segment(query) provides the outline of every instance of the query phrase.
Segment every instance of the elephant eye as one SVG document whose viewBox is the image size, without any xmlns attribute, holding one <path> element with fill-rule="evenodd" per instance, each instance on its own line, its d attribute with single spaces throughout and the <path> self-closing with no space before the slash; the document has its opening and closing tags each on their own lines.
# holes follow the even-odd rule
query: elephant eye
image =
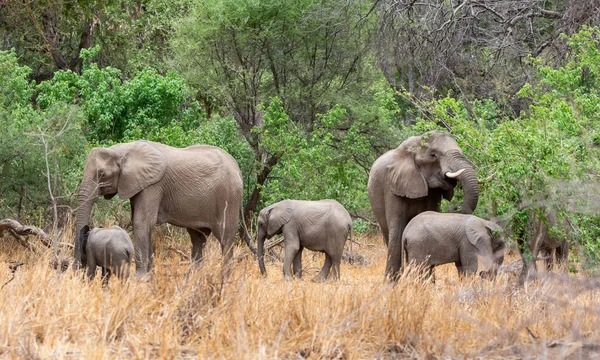
<svg viewBox="0 0 600 360">
<path fill-rule="evenodd" d="M 433 158 L 436 158 L 437 156 L 438 155 L 434 152 L 433 152 L 429 155 Z"/>
</svg>

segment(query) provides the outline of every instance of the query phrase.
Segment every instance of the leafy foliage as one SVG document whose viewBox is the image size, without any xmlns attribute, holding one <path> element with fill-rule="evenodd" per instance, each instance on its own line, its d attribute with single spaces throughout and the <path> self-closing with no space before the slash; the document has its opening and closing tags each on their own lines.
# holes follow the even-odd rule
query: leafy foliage
<svg viewBox="0 0 600 360">
<path fill-rule="evenodd" d="M 14 52 L 0 52 L 0 61 L 2 72 L 0 79 L 0 127 L 3 131 L 0 153 L 0 216 L 8 216 L 19 217 L 31 214 L 37 210 L 45 213 L 49 191 L 63 196 L 72 192 L 74 181 L 77 177 L 80 161 L 80 155 L 84 150 L 85 145 L 80 128 L 83 119 L 80 109 L 63 102 L 57 102 L 43 110 L 32 105 L 31 98 L 35 92 L 35 85 L 26 79 L 31 71 L 28 67 L 19 65 Z"/>
<path fill-rule="evenodd" d="M 595 265 L 600 259 L 597 250 L 600 239 L 599 194 L 597 184 L 600 154 L 598 135 L 599 92 L 596 81 L 600 56 L 597 40 L 600 32 L 597 28 L 584 30 L 568 39 L 571 52 L 569 62 L 558 68 L 538 65 L 539 83 L 524 85 L 517 95 L 531 103 L 527 111 L 517 119 L 509 120 L 508 116 L 503 116 L 500 105 L 490 101 L 462 101 L 448 97 L 418 104 L 424 114 L 413 130 L 419 132 L 434 128 L 450 130 L 454 134 L 469 158 L 474 161 L 480 178 L 492 178 L 482 185 L 482 194 L 477 212 L 484 217 L 499 216 L 511 222 L 514 236 L 528 237 L 527 226 L 536 214 L 544 220 L 551 213 L 559 214 L 559 222 L 553 231 L 564 236 L 571 233 L 571 241 L 583 242 L 585 255 Z"/>
</svg>

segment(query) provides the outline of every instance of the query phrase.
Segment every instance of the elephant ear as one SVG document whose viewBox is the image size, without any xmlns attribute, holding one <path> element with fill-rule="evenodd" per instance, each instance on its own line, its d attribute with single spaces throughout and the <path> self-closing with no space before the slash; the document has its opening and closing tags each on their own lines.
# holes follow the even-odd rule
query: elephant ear
<svg viewBox="0 0 600 360">
<path fill-rule="evenodd" d="M 88 226 L 87 224 L 83 226 L 78 235 L 78 243 L 80 244 L 82 253 L 82 260 L 84 263 L 83 265 L 85 266 L 87 256 L 86 255 L 87 243 L 89 235 L 90 229 L 89 224 Z"/>
<path fill-rule="evenodd" d="M 270 237 L 279 231 L 283 225 L 290 221 L 292 216 L 293 208 L 293 203 L 289 201 L 282 201 L 271 209 L 268 214 L 268 221 L 267 232 Z"/>
<path fill-rule="evenodd" d="M 90 229 L 89 225 L 85 224 L 81 229 L 78 236 L 79 240 L 80 241 L 87 240 L 90 230 Z"/>
<path fill-rule="evenodd" d="M 414 160 L 414 152 L 417 147 L 421 146 L 420 141 L 420 137 L 411 137 L 401 144 L 397 149 L 393 150 L 393 155 L 391 163 L 387 167 L 387 177 L 388 185 L 393 193 L 398 196 L 407 197 L 413 199 L 427 196 L 428 192 L 428 186 L 426 182 Z"/>
<path fill-rule="evenodd" d="M 503 228 L 497 224 L 491 221 L 487 221 L 485 225 L 485 227 L 488 231 L 488 233 L 492 241 L 492 246 L 494 250 L 505 245 L 504 240 L 502 235 L 503 231 Z"/>
<path fill-rule="evenodd" d="M 146 141 L 138 141 L 120 146 L 127 146 L 123 154 L 121 161 L 121 172 L 118 184 L 118 194 L 123 199 L 129 199 L 145 188 L 157 182 L 161 179 L 165 172 L 167 164 L 167 159 L 165 155 Z"/>
<path fill-rule="evenodd" d="M 489 230 L 482 219 L 476 217 L 471 215 L 469 220 L 468 218 L 465 225 L 467 237 L 470 243 L 476 247 L 481 255 L 491 256 L 492 249 L 491 248 L 491 234 Z"/>
</svg>

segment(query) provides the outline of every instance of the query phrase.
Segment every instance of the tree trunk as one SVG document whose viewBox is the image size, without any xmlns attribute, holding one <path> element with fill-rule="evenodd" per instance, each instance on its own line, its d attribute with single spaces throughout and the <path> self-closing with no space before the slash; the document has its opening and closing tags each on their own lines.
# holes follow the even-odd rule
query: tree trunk
<svg viewBox="0 0 600 360">
<path fill-rule="evenodd" d="M 244 217 L 246 224 L 250 224 L 251 218 L 256 209 L 260 196 L 263 186 L 268 178 L 269 175 L 273 168 L 277 163 L 279 159 L 275 156 L 271 156 L 267 161 L 262 170 L 257 177 L 257 182 L 253 191 L 244 209 Z"/>
</svg>

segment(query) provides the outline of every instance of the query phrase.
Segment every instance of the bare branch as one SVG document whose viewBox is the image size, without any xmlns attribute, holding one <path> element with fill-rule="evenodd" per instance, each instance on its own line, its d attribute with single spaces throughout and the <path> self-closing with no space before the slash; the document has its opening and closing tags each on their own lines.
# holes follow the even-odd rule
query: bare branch
<svg viewBox="0 0 600 360">
<path fill-rule="evenodd" d="M 24 226 L 17 221 L 12 219 L 2 219 L 0 222 L 0 234 L 4 231 L 8 231 L 16 238 L 22 243 L 22 239 L 17 238 L 17 236 L 29 236 L 33 235 L 38 237 L 43 245 L 49 248 L 52 247 L 53 240 L 41 229 L 33 226 Z"/>
</svg>

